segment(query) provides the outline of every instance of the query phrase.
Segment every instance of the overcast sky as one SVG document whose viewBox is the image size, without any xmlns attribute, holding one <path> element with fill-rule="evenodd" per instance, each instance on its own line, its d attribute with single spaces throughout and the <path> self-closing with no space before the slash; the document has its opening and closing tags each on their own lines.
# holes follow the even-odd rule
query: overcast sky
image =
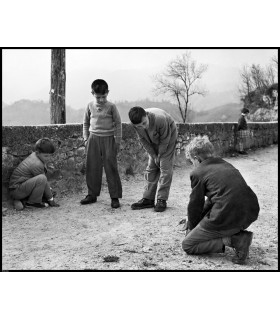
<svg viewBox="0 0 280 320">
<path fill-rule="evenodd" d="M 152 92 L 153 83 L 151 76 L 158 72 L 163 71 L 169 61 L 184 53 L 187 49 L 66 49 L 66 104 L 74 108 L 84 108 L 91 99 L 90 88 L 91 82 L 97 78 L 103 78 L 108 82 L 110 91 L 110 101 L 146 99 L 144 98 L 157 99 Z M 51 50 L 47 49 L 3 49 L 2 74 L 3 102 L 10 104 L 21 99 L 39 100 L 48 101 L 50 86 Z M 208 63 L 209 68 L 203 79 L 203 83 L 208 91 L 217 91 L 236 90 L 239 78 L 238 73 L 239 69 L 245 64 L 251 65 L 253 63 L 264 65 L 270 63 L 270 58 L 278 53 L 276 49 L 191 49 L 192 57 L 199 63 Z"/>
</svg>

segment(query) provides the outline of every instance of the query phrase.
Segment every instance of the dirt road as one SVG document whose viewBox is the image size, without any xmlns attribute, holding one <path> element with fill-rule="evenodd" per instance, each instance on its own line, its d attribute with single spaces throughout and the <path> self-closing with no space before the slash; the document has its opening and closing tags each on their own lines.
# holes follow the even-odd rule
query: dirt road
<svg viewBox="0 0 280 320">
<path fill-rule="evenodd" d="M 191 167 L 176 167 L 167 210 L 162 213 L 156 213 L 151 209 L 132 211 L 130 205 L 141 198 L 144 184 L 142 176 L 138 176 L 127 180 L 123 180 L 123 197 L 120 209 L 111 209 L 109 195 L 105 184 L 97 203 L 82 207 L 79 202 L 85 194 L 77 194 L 57 199 L 61 208 L 31 209 L 17 212 L 11 208 L 2 208 L 2 270 L 117 270 L 121 269 L 128 270 L 277 270 L 278 264 L 278 145 L 265 148 L 250 152 L 248 156 L 242 156 L 225 159 L 239 169 L 247 182 L 257 195 L 259 199 L 261 209 L 259 219 L 247 230 L 254 231 L 254 238 L 250 250 L 250 257 L 246 266 L 240 266 L 232 264 L 231 260 L 235 253 L 228 247 L 224 254 L 215 254 L 199 256 L 189 256 L 184 253 L 181 247 L 184 234 L 177 225 L 180 220 L 185 217 L 188 198 L 191 190 L 189 176 Z M 109 255 L 120 257 L 118 262 L 104 262 L 103 258 Z"/>
</svg>

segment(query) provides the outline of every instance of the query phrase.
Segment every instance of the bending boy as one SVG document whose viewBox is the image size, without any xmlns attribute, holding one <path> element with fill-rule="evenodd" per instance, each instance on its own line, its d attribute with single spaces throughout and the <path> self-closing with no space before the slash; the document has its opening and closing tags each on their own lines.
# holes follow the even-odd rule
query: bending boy
<svg viewBox="0 0 280 320">
<path fill-rule="evenodd" d="M 259 208 L 258 200 L 256 195 L 246 183 L 239 171 L 233 166 L 219 157 L 214 157 L 214 147 L 207 137 L 203 136 L 194 138 L 187 147 L 186 155 L 191 161 L 195 167 L 190 175 L 192 191 L 189 198 L 188 211 L 187 234 L 182 244 L 184 251 L 189 254 L 220 253 L 224 252 L 226 246 L 232 247 L 236 252 L 236 257 L 233 258 L 233 262 L 239 264 L 244 264 L 248 255 L 253 233 L 245 230 L 258 218 Z M 205 203 L 205 195 L 208 199 Z"/>
<path fill-rule="evenodd" d="M 10 178 L 9 187 L 10 193 L 14 201 L 14 205 L 17 210 L 22 210 L 24 207 L 22 201 L 19 201 L 27 198 L 25 206 L 43 208 L 49 206 L 47 205 L 58 207 L 59 205 L 54 201 L 52 192 L 46 177 L 47 170 L 45 165 L 55 151 L 55 147 L 49 138 L 42 138 L 35 143 L 35 152 L 33 152 L 24 160 L 20 164 L 13 172 Z M 45 197 L 46 202 L 42 201 Z"/>
<path fill-rule="evenodd" d="M 173 175 L 173 167 L 175 155 L 175 151 L 177 136 L 177 127 L 174 120 L 169 114 L 162 110 L 157 108 L 149 108 L 144 110 L 143 108 L 137 106 L 130 109 L 129 113 L 129 117 L 138 135 L 143 146 L 149 155 L 148 165 L 146 169 L 145 176 L 147 183 L 142 199 L 136 203 L 133 203 L 131 207 L 134 210 L 138 209 L 151 208 L 155 206 L 155 211 L 160 212 L 164 211 L 166 208 Z M 156 195 L 157 192 L 157 201 L 156 205 L 154 204 Z"/>
</svg>

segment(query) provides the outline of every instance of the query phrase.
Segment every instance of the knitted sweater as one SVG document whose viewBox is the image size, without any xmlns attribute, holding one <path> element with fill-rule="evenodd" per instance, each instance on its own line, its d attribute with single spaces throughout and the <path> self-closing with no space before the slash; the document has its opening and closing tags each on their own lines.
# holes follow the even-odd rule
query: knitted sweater
<svg viewBox="0 0 280 320">
<path fill-rule="evenodd" d="M 103 105 L 99 105 L 94 102 L 90 102 L 87 106 L 84 114 L 83 125 L 83 136 L 84 140 L 88 139 L 90 132 L 98 136 L 113 136 L 114 134 L 117 143 L 121 143 L 122 133 L 122 125 L 120 116 L 115 104 L 108 101 Z"/>
</svg>

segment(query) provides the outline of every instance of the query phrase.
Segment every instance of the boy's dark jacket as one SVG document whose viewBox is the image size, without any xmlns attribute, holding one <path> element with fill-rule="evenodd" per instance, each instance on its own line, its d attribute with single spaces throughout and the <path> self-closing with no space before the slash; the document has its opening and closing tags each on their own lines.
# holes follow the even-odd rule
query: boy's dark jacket
<svg viewBox="0 0 280 320">
<path fill-rule="evenodd" d="M 200 222 L 201 227 L 210 230 L 227 230 L 235 228 L 245 229 L 254 221 L 258 218 L 259 206 L 257 196 L 247 184 L 238 170 L 232 165 L 220 158 L 208 158 L 200 163 L 200 165 L 193 170 L 190 175 L 192 191 L 190 196 L 190 200 L 188 206 L 188 228 L 191 230 Z M 205 195 L 208 199 L 205 203 Z"/>
<path fill-rule="evenodd" d="M 241 130 L 247 130 L 247 122 L 244 116 L 242 115 L 241 115 L 238 121 L 237 129 L 238 131 Z"/>
</svg>

